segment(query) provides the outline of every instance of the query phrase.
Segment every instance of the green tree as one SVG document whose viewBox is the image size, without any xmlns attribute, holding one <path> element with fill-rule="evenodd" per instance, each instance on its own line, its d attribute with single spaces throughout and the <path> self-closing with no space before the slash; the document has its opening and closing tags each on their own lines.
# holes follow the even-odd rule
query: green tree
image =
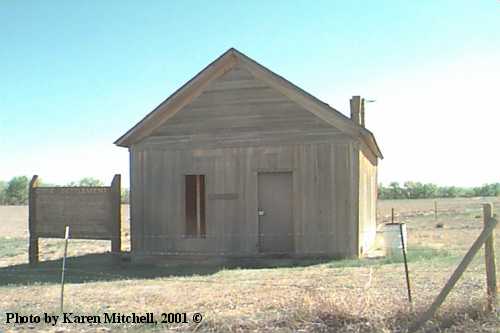
<svg viewBox="0 0 500 333">
<path fill-rule="evenodd" d="M 7 187 L 7 183 L 4 181 L 0 181 L 0 205 L 5 205 L 6 203 L 6 192 L 5 192 Z"/>
<path fill-rule="evenodd" d="M 104 186 L 104 184 L 101 180 L 91 177 L 85 177 L 76 182 L 71 182 L 66 186 L 88 186 L 93 187 L 100 186 Z"/>
<path fill-rule="evenodd" d="M 404 183 L 404 189 L 403 193 L 406 198 L 409 199 L 414 199 L 421 198 L 423 193 L 423 188 L 422 184 L 418 182 L 408 181 Z"/>
<path fill-rule="evenodd" d="M 390 190 L 390 189 L 386 187 L 381 183 L 380 183 L 378 187 L 378 198 L 383 200 L 387 199 L 391 199 Z"/>
<path fill-rule="evenodd" d="M 426 183 L 428 184 L 424 184 L 422 188 L 422 198 L 435 198 L 437 194 L 438 186 L 434 184 L 430 183 Z"/>
<path fill-rule="evenodd" d="M 391 199 L 399 199 L 404 198 L 403 194 L 403 190 L 400 186 L 398 182 L 391 182 L 389 185 L 389 194 Z"/>
<path fill-rule="evenodd" d="M 129 189 L 125 188 L 124 187 L 121 191 L 121 203 L 124 204 L 129 204 L 130 202 L 130 196 Z"/>
<path fill-rule="evenodd" d="M 474 194 L 477 196 L 498 196 L 500 193 L 500 183 L 492 183 L 490 184 L 484 184 L 483 186 L 474 188 Z"/>
<path fill-rule="evenodd" d="M 86 178 L 82 178 L 79 182 L 79 186 L 102 186 L 105 184 L 100 180 L 95 178 L 89 177 L 84 177 Z"/>
<path fill-rule="evenodd" d="M 16 177 L 13 177 L 9 182 L 5 191 L 6 203 L 10 205 L 20 205 L 27 204 L 28 200 L 28 184 L 29 182 L 27 176 L 20 176 Z"/>
</svg>

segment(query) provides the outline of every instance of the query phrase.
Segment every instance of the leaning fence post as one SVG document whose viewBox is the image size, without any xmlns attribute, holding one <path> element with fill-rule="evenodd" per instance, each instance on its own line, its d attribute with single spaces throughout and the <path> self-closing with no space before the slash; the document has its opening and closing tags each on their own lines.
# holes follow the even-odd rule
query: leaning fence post
<svg viewBox="0 0 500 333">
<path fill-rule="evenodd" d="M 441 304 L 443 303 L 447 296 L 470 263 L 476 254 L 494 231 L 497 224 L 498 223 L 496 219 L 490 219 L 479 236 L 475 241 L 464 257 L 432 304 L 409 328 L 408 332 L 415 332 L 428 320 L 433 316 Z"/>
<path fill-rule="evenodd" d="M 410 305 L 413 309 L 413 305 L 411 291 L 411 287 L 409 273 L 407 258 L 407 250 L 404 237 L 403 227 L 403 223 L 399 224 L 400 231 L 401 243 L 402 251 L 404 262 L 406 280 L 407 286 L 408 300 L 410 304 Z"/>
<path fill-rule="evenodd" d="M 487 295 L 488 299 L 487 304 L 487 311 L 495 311 L 497 306 L 497 289 L 496 274 L 495 251 L 495 232 L 492 232 L 485 242 L 485 260 L 487 280 Z M 486 228 L 492 218 L 492 206 L 489 202 L 483 205 L 483 211 L 484 227 Z"/>
<path fill-rule="evenodd" d="M 111 250 L 113 254 L 117 255 L 121 250 L 121 175 L 117 174 L 113 177 L 111 185 L 112 205 L 113 215 L 113 219 L 112 223 L 113 227 L 113 233 L 111 241 Z"/>
<path fill-rule="evenodd" d="M 37 185 L 38 175 L 34 175 L 29 183 L 28 198 L 29 219 L 28 220 L 29 223 L 28 228 L 29 232 L 28 257 L 30 265 L 34 265 L 38 263 L 39 251 L 39 246 L 38 237 L 36 234 L 36 208 L 35 199 L 36 193 L 35 188 Z"/>
<path fill-rule="evenodd" d="M 70 227 L 66 225 L 65 232 L 65 240 L 64 253 L 62 263 L 61 284 L 60 305 L 61 314 L 63 313 L 64 293 L 65 272 L 66 262 L 68 244 Z"/>
</svg>

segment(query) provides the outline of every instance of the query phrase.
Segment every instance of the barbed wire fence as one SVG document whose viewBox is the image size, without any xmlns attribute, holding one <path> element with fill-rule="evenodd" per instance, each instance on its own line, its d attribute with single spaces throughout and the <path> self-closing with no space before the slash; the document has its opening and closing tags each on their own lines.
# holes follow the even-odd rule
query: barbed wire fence
<svg viewBox="0 0 500 333">
<path fill-rule="evenodd" d="M 485 243 L 489 241 L 490 255 L 486 254 L 485 259 L 490 263 L 482 267 L 477 266 L 473 269 L 479 269 L 486 274 L 487 306 L 489 311 L 495 311 L 497 305 L 496 292 L 496 275 L 492 277 L 492 274 L 496 274 L 496 269 L 491 267 L 495 262 L 494 250 L 495 246 L 493 234 L 496 226 L 489 227 L 491 230 L 486 232 L 489 222 L 496 221 L 492 213 L 488 218 L 486 213 L 484 228 L 479 225 L 468 228 L 470 232 L 478 232 L 482 230 L 478 243 L 471 256 L 471 261 L 474 256 Z M 73 278 L 77 277 L 77 281 L 118 280 L 130 278 L 129 274 L 116 270 L 111 272 L 102 270 L 91 270 L 78 267 L 78 263 L 69 260 L 65 269 L 68 280 L 71 284 Z M 47 267 L 41 266 L 29 267 L 25 266 L 13 268 L 0 268 L 0 275 L 11 279 L 24 278 L 28 280 L 34 276 L 52 278 L 61 274 L 62 267 Z M 196 251 L 189 252 L 156 250 L 147 251 L 149 255 L 186 257 L 195 255 L 204 256 L 208 255 L 219 256 L 233 256 L 242 254 L 250 256 L 254 254 L 244 251 L 240 252 L 230 251 L 222 248 L 212 252 Z M 238 234 L 233 233 L 223 234 L 207 233 L 203 239 L 210 240 L 219 240 L 230 239 L 235 240 L 246 237 L 254 237 L 283 238 L 283 234 L 278 235 L 257 233 L 253 234 L 243 233 Z M 208 283 L 222 286 L 228 283 L 264 283 L 269 286 L 269 282 L 263 282 L 256 278 L 251 279 L 245 278 L 235 278 L 231 280 L 219 281 L 215 279 L 208 279 L 198 278 L 191 280 L 185 278 L 182 282 L 191 283 Z M 411 329 L 415 330 L 434 314 L 446 296 L 451 290 L 456 282 L 455 280 L 446 291 L 443 299 L 435 301 L 433 306 L 414 323 Z M 153 235 L 145 235 L 146 239 L 164 242 L 185 240 L 192 237 L 180 235 L 155 234 Z M 333 240 L 336 235 L 332 231 L 314 235 L 307 233 L 292 233 L 285 235 L 299 241 L 302 237 L 315 237 Z M 276 288 L 285 288 L 292 287 L 303 288 L 287 281 L 273 284 Z M 426 273 L 443 273 L 442 268 L 425 267 Z M 331 255 L 330 251 L 316 251 L 312 254 L 319 257 Z M 464 264 L 465 268 L 459 270 L 459 274 L 452 274 L 458 279 L 468 266 Z M 403 266 L 401 266 L 401 286 L 405 284 Z M 413 272 L 412 263 L 410 260 L 409 271 L 410 280 Z M 62 252 L 64 245 L 64 240 L 57 240 Z M 114 256 L 124 254 L 109 251 L 107 255 Z M 402 256 L 398 256 L 393 262 L 402 263 Z M 289 252 L 277 252 L 273 255 L 288 255 Z M 457 230 L 461 228 L 450 226 L 447 230 Z M 418 252 L 410 246 L 407 250 L 411 255 L 413 250 Z M 471 280 L 467 285 L 476 284 L 475 280 Z M 460 264 L 460 257 L 455 261 Z M 71 240 L 69 247 L 74 240 Z M 370 279 L 372 273 L 370 269 Z M 468 278 L 466 274 L 463 278 Z"/>
</svg>

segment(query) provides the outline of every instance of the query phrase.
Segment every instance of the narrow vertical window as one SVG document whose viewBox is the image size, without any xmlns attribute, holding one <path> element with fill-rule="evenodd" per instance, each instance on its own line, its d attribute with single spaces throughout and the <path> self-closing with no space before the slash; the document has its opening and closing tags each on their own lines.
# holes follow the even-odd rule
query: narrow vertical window
<svg viewBox="0 0 500 333">
<path fill-rule="evenodd" d="M 185 205 L 186 227 L 186 235 L 189 237 L 195 237 L 204 238 L 206 234 L 205 209 L 205 175 L 185 175 Z"/>
</svg>

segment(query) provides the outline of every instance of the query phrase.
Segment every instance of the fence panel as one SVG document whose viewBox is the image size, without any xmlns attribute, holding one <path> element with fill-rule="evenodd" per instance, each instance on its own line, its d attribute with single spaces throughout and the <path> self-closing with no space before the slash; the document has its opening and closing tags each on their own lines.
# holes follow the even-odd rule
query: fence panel
<svg viewBox="0 0 500 333">
<path fill-rule="evenodd" d="M 119 252 L 121 247 L 120 236 L 121 231 L 120 194 L 120 175 L 115 175 L 110 187 L 37 187 L 37 176 L 33 177 L 30 183 L 29 194 L 29 225 L 30 239 L 29 260 L 31 264 L 38 262 L 38 239 L 43 237 L 52 238 L 65 238 L 65 226 L 70 226 L 72 239 L 85 239 L 112 240 L 112 252 Z"/>
</svg>

